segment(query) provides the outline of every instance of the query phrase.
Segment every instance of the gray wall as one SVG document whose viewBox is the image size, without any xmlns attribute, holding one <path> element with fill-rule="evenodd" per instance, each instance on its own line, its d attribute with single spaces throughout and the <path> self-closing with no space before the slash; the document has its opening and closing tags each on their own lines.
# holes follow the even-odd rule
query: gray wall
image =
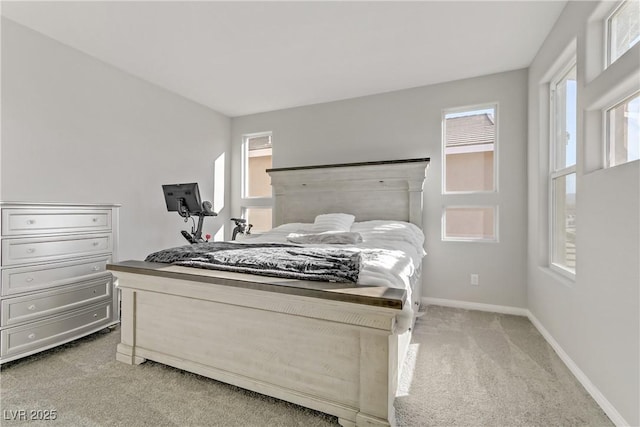
<svg viewBox="0 0 640 427">
<path fill-rule="evenodd" d="M 2 18 L 2 124 L 1 199 L 7 201 L 121 203 L 120 259 L 140 259 L 153 250 L 185 243 L 178 231 L 188 227 L 176 213 L 167 213 L 160 185 L 179 182 L 199 182 L 203 199 L 213 200 L 214 161 L 229 148 L 230 119 L 207 108 L 136 78 L 9 20 Z M 214 235 L 224 218 L 207 220 L 207 231 Z"/>
<path fill-rule="evenodd" d="M 603 73 L 602 66 L 602 19 L 615 3 L 570 2 L 530 67 L 529 90 L 528 208 L 528 302 L 530 311 L 553 337 L 608 402 L 600 401 L 610 415 L 616 412 L 630 425 L 640 425 L 640 376 L 639 259 L 640 178 L 638 161 L 608 169 L 602 169 L 602 109 L 618 102 L 625 91 L 637 89 L 640 84 L 638 77 L 640 44 Z M 550 71 L 572 46 L 577 50 L 578 82 L 578 138 L 576 240 L 577 262 L 575 281 L 567 280 L 548 269 L 548 137 L 549 133 L 548 82 Z"/>
<path fill-rule="evenodd" d="M 640 218 L 639 161 L 604 171 L 594 166 L 598 156 L 589 144 L 589 123 L 580 123 L 584 141 L 578 167 L 578 271 L 575 283 L 556 276 L 546 268 L 547 233 L 546 142 L 548 115 L 542 82 L 548 70 L 572 40 L 577 40 L 581 110 L 593 107 L 592 93 L 602 86 L 616 92 L 629 69 L 637 71 L 640 45 L 617 65 L 614 77 L 598 76 L 591 69 L 600 62 L 588 41 L 593 33 L 584 24 L 600 6 L 595 2 L 571 2 L 528 71 L 522 70 L 355 99 L 230 119 L 209 109 L 136 78 L 8 20 L 2 18 L 2 137 L 0 165 L 0 199 L 7 201 L 102 202 L 121 203 L 121 259 L 141 258 L 154 249 L 184 243 L 178 231 L 186 227 L 177 215 L 166 212 L 160 190 L 162 183 L 198 181 L 204 199 L 217 200 L 222 217 L 208 220 L 206 231 L 213 234 L 233 216 L 239 214 L 241 135 L 273 130 L 275 167 L 423 157 L 432 159 L 425 191 L 425 231 L 427 235 L 424 296 L 528 308 L 629 425 L 640 425 L 639 346 Z M 489 102 L 499 102 L 499 194 L 465 198 L 441 195 L 441 109 Z M 440 241 L 440 219 L 443 203 L 498 203 L 500 243 L 456 243 Z M 214 196 L 213 162 L 224 155 L 222 176 L 227 184 Z M 469 273 L 480 273 L 480 287 L 469 286 Z"/>
<path fill-rule="evenodd" d="M 273 130 L 273 165 L 277 167 L 428 157 L 432 158 L 425 189 L 425 225 L 427 257 L 424 266 L 424 296 L 517 307 L 526 307 L 525 265 L 526 229 L 526 124 L 527 71 L 521 70 L 466 80 L 329 103 L 240 117 L 232 119 L 232 205 L 234 214 L 240 213 L 240 148 L 243 134 Z M 442 109 L 480 104 L 498 102 L 498 144 L 499 194 L 462 196 L 441 196 L 441 125 Z M 446 203 L 476 203 L 499 204 L 500 243 L 476 243 L 442 242 L 440 237 L 442 205 Z M 470 273 L 480 273 L 480 286 L 470 286 Z"/>
</svg>

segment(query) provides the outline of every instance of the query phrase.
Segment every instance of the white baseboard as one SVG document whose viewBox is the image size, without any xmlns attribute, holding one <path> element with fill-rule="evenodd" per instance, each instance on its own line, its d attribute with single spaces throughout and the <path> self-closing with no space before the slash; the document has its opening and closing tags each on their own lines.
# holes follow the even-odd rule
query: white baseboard
<svg viewBox="0 0 640 427">
<path fill-rule="evenodd" d="M 567 367 L 607 415 L 615 425 L 621 427 L 630 425 L 624 418 L 589 379 L 586 374 L 582 371 L 562 348 L 559 344 L 534 315 L 527 310 L 529 319 L 536 328 L 554 350 Z"/>
<path fill-rule="evenodd" d="M 456 300 L 444 299 L 427 297 L 423 297 L 420 302 L 424 305 L 435 305 L 472 310 L 484 311 L 505 314 L 524 316 L 528 316 L 529 311 L 527 309 L 518 307 L 496 305 L 472 302 Z"/>
<path fill-rule="evenodd" d="M 524 316 L 528 317 L 532 323 L 548 343 L 571 372 L 602 409 L 616 426 L 622 427 L 630 425 L 624 418 L 589 379 L 585 373 L 581 370 L 540 322 L 528 309 L 516 307 L 487 304 L 455 300 L 425 297 L 420 300 L 423 305 L 436 305 L 463 309 L 485 311 L 498 313 Z"/>
</svg>

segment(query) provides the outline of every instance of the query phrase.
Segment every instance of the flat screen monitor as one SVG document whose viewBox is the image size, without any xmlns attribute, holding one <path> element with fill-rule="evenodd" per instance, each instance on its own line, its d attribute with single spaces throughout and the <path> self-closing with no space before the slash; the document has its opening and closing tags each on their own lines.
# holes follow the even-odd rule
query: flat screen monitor
<svg viewBox="0 0 640 427">
<path fill-rule="evenodd" d="M 177 211 L 181 216 L 185 216 L 186 213 L 193 214 L 198 213 L 202 211 L 202 205 L 198 185 L 197 183 L 187 183 L 183 184 L 178 184 L 162 185 L 166 204 L 168 211 Z"/>
</svg>

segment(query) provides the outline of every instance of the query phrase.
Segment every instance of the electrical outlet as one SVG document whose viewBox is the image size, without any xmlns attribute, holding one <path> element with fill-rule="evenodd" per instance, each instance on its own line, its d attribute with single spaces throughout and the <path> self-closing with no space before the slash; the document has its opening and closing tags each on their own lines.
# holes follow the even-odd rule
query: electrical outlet
<svg viewBox="0 0 640 427">
<path fill-rule="evenodd" d="M 470 284 L 475 286 L 479 286 L 479 275 L 477 274 L 471 274 L 470 277 Z"/>
</svg>

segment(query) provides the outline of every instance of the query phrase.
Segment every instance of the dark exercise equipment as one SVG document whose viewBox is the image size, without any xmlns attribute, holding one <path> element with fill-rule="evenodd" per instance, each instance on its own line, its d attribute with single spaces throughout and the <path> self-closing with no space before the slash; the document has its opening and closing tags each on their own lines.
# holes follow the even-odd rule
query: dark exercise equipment
<svg viewBox="0 0 640 427">
<path fill-rule="evenodd" d="M 190 233 L 185 230 L 180 231 L 184 238 L 192 244 L 206 242 L 202 237 L 202 230 L 205 216 L 217 216 L 217 213 L 213 212 L 211 202 L 207 201 L 201 202 L 199 190 L 197 183 L 189 183 L 185 184 L 178 184 L 162 185 L 166 204 L 168 211 L 176 211 L 187 222 L 190 217 L 194 223 Z M 198 217 L 198 222 L 196 227 L 194 217 Z"/>
<path fill-rule="evenodd" d="M 236 240 L 236 237 L 238 233 L 245 235 L 247 235 L 251 234 L 250 231 L 253 225 L 251 224 L 247 224 L 247 220 L 242 218 L 231 218 L 231 220 L 235 222 L 236 227 L 233 230 L 232 236 L 232 240 Z"/>
</svg>

